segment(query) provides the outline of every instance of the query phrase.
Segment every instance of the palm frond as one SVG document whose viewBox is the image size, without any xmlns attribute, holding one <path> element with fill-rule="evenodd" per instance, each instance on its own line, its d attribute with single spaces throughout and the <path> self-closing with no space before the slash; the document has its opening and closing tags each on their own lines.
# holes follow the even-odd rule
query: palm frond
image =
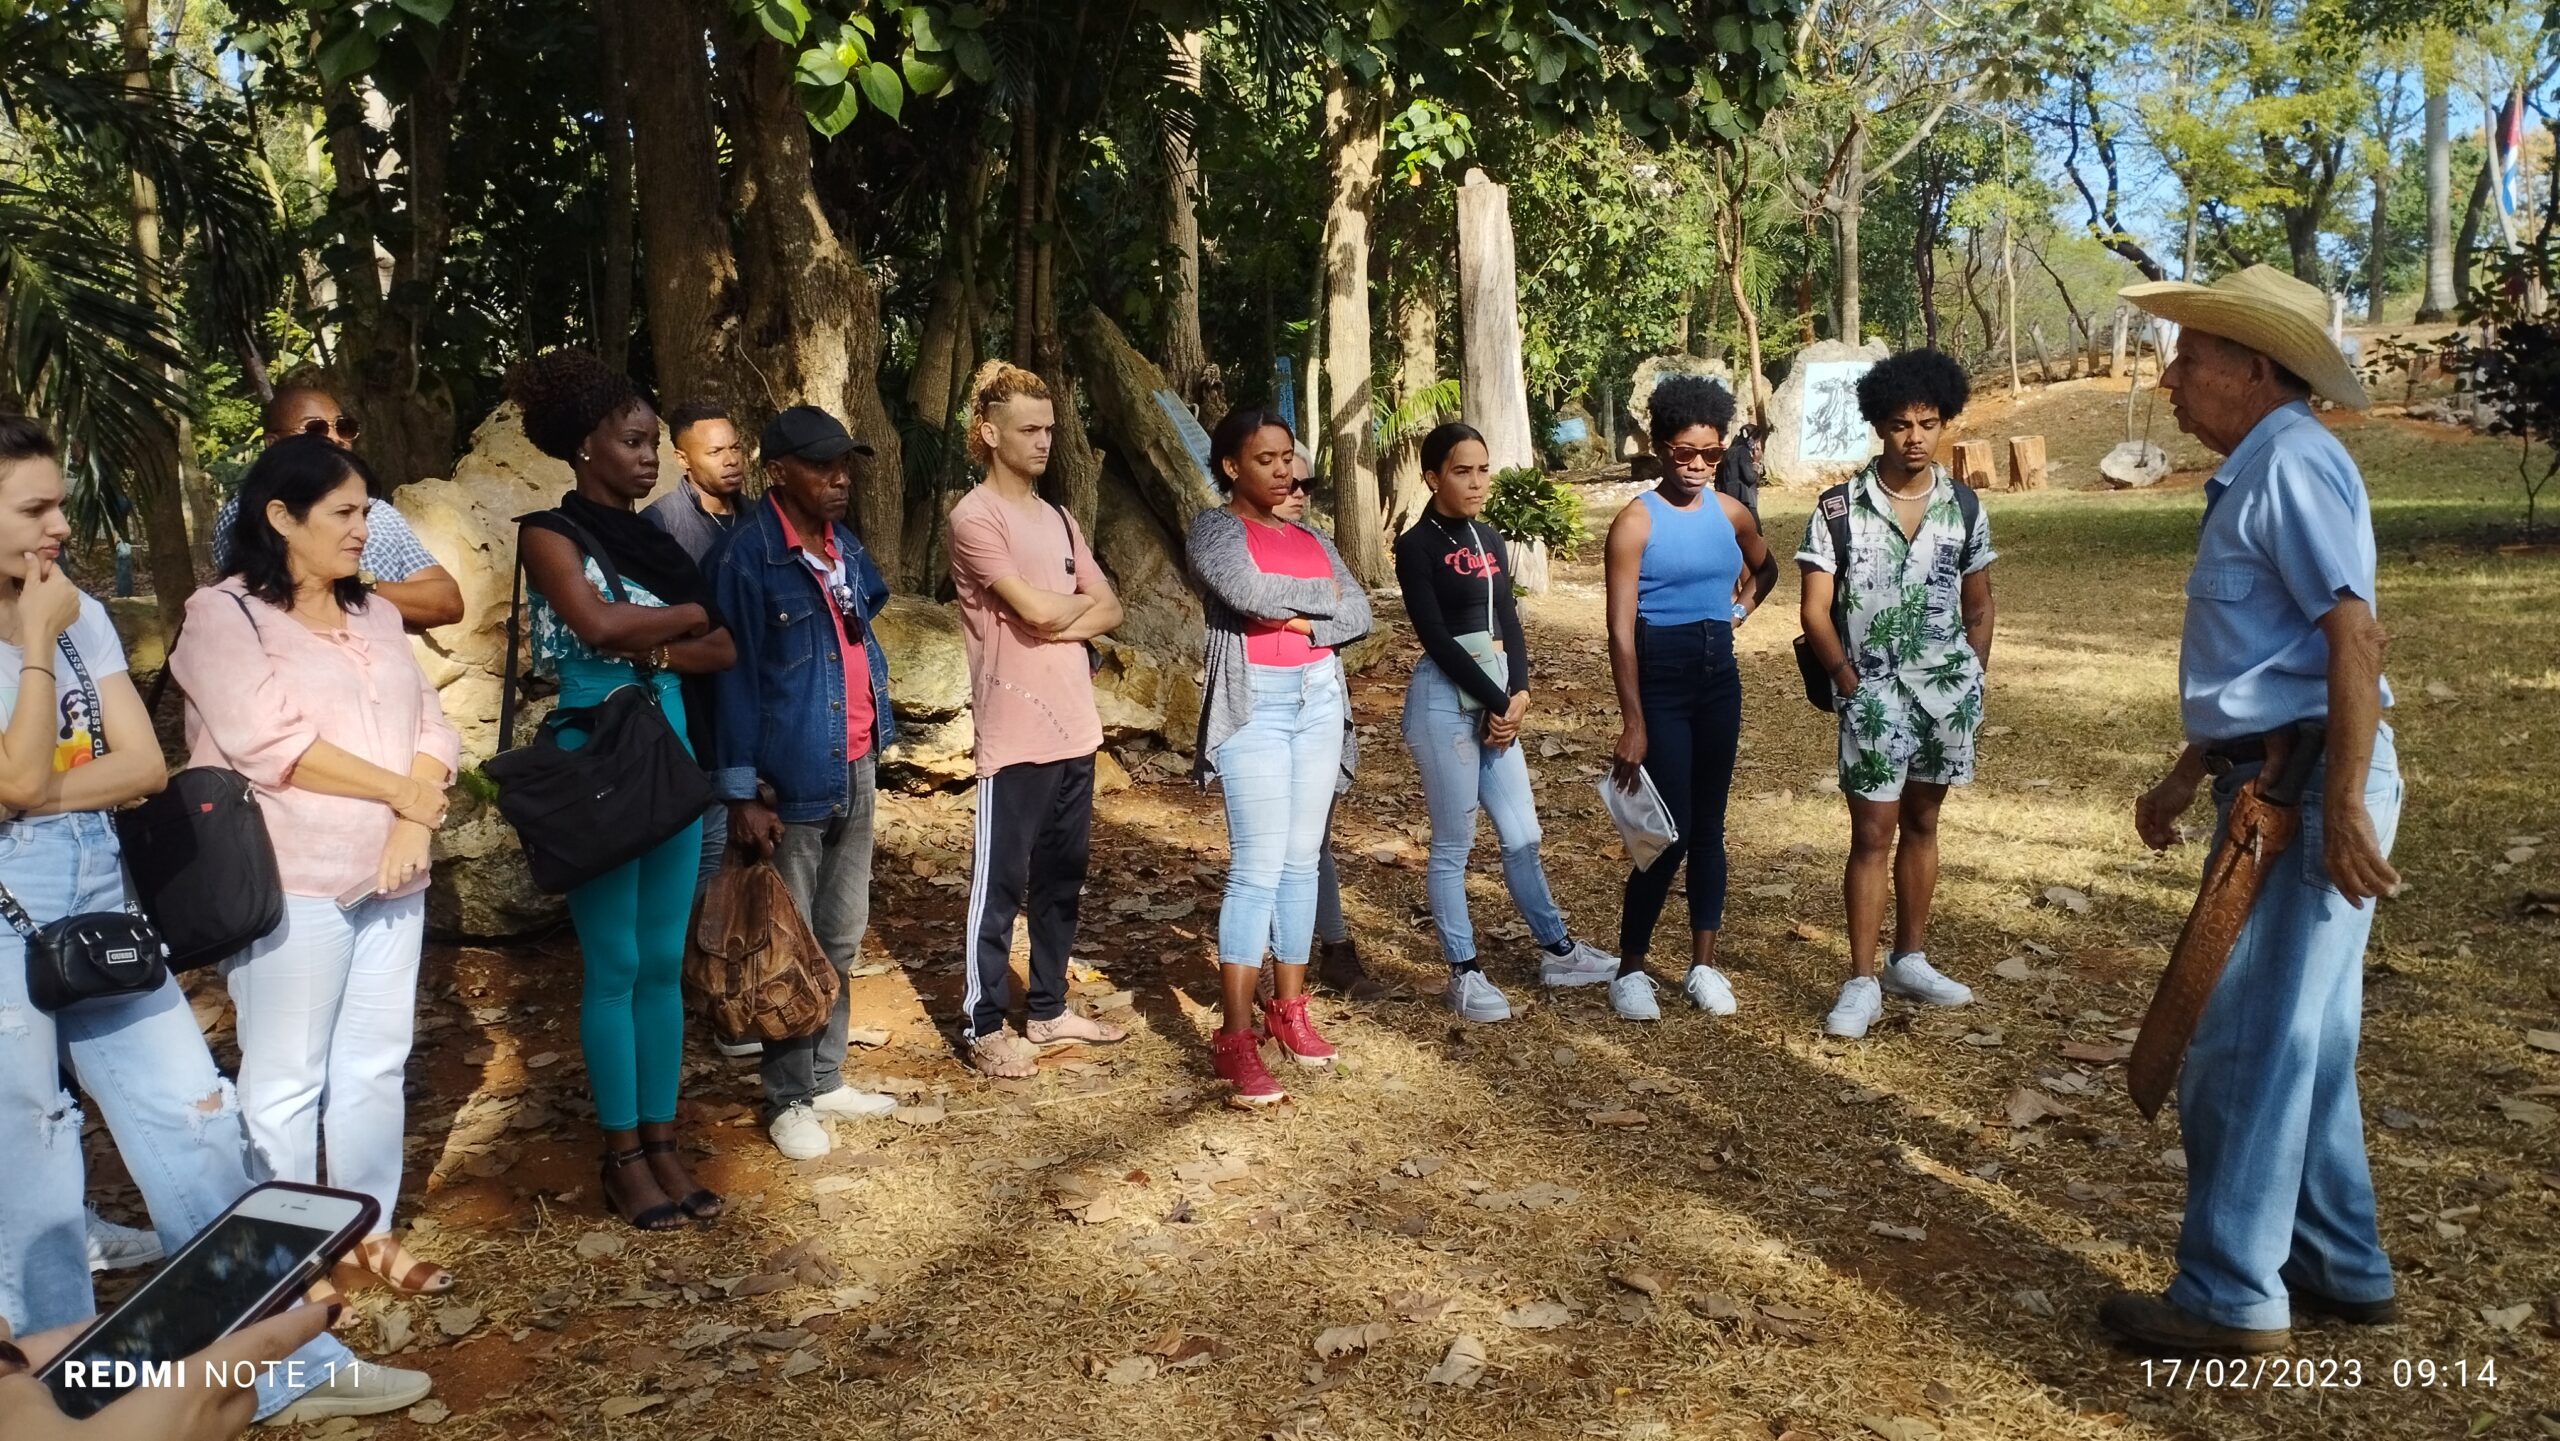
<svg viewBox="0 0 2560 1441">
<path fill-rule="evenodd" d="M 1445 417 L 1461 412 L 1461 383 L 1456 377 L 1436 381 L 1398 403 L 1381 391 L 1373 406 L 1378 450 L 1383 453 L 1425 434 Z"/>
</svg>

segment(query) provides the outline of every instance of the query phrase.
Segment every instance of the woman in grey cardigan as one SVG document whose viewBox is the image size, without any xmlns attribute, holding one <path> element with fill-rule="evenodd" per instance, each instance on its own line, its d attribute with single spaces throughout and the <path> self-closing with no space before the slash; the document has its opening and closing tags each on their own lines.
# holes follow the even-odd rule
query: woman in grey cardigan
<svg viewBox="0 0 2560 1441">
<path fill-rule="evenodd" d="M 1309 1022 L 1304 985 L 1316 910 L 1316 870 L 1335 786 L 1346 762 L 1347 690 L 1335 648 L 1363 636 L 1372 624 L 1367 596 L 1324 535 L 1275 514 L 1294 491 L 1292 432 L 1275 414 L 1247 408 L 1229 414 L 1212 433 L 1210 472 L 1230 501 L 1195 518 L 1187 539 L 1192 578 L 1203 599 L 1206 639 L 1195 779 L 1222 790 L 1230 839 L 1230 870 L 1218 923 L 1224 1022 L 1213 1043 L 1214 1069 L 1246 1104 L 1270 1104 L 1286 1097 L 1261 1060 L 1252 1021 L 1258 973 L 1267 952 L 1278 964 L 1273 997 L 1262 1009 L 1264 1027 L 1287 1055 L 1304 1066 L 1328 1066 L 1336 1053 Z"/>
</svg>

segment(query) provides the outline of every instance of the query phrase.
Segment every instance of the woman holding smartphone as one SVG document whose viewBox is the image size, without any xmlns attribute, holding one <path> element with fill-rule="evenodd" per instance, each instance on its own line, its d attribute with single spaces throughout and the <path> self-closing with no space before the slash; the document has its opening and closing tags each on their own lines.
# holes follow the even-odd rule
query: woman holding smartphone
<svg viewBox="0 0 2560 1441">
<path fill-rule="evenodd" d="M 1432 501 L 1394 546 L 1396 570 L 1409 619 L 1424 650 L 1407 688 L 1401 729 L 1420 776 L 1432 826 L 1426 890 L 1443 957 L 1452 969 L 1445 996 L 1451 1012 L 1478 1024 L 1509 1020 L 1510 1005 L 1479 964 L 1465 890 L 1465 874 L 1480 811 L 1491 811 L 1507 888 L 1541 952 L 1541 984 L 1556 987 L 1605 984 L 1617 975 L 1617 959 L 1571 935 L 1550 891 L 1540 855 L 1541 837 L 1527 763 L 1517 742 L 1529 704 L 1529 658 L 1501 537 L 1478 518 L 1491 496 L 1493 476 L 1487 444 L 1475 428 L 1456 421 L 1438 426 L 1421 442 L 1420 459 Z"/>
<path fill-rule="evenodd" d="M 96 1310 L 85 1249 L 83 1114 L 60 1080 L 65 1063 L 103 1118 L 170 1252 L 213 1221 L 252 1185 L 239 1111 L 174 977 L 148 992 L 93 999 L 54 1014 L 30 1003 L 24 931 L 0 924 L 0 1151 L 11 1171 L 0 1191 L 0 1317 L 22 1335 L 79 1322 Z M 0 885 L 33 928 L 76 913 L 117 910 L 128 902 L 111 811 L 159 791 L 167 773 L 152 727 L 103 606 L 82 594 L 57 566 L 69 530 L 55 442 L 37 423 L 0 414 Z M 361 1365 L 333 1337 L 321 1336 L 295 1352 L 298 1370 L 273 1370 L 259 1386 L 258 1414 L 298 1420 L 379 1413 L 416 1404 L 431 1388 L 420 1372 Z"/>
<path fill-rule="evenodd" d="M 399 612 L 357 578 L 366 542 L 370 476 L 359 457 L 321 437 L 295 435 L 268 447 L 244 478 L 221 581 L 193 595 L 169 667 L 186 693 L 190 765 L 232 769 L 251 781 L 276 854 L 285 903 L 280 926 L 222 967 L 237 1013 L 241 1097 L 251 1141 L 276 1179 L 319 1183 L 324 1137 L 329 1185 L 373 1198 L 382 1228 L 355 1252 L 359 1265 L 403 1294 L 443 1293 L 455 1285 L 451 1272 L 408 1255 L 391 1228 L 403 1164 L 405 1068 L 412 1042 L 430 850 L 460 746 L 412 652 Z"/>
</svg>

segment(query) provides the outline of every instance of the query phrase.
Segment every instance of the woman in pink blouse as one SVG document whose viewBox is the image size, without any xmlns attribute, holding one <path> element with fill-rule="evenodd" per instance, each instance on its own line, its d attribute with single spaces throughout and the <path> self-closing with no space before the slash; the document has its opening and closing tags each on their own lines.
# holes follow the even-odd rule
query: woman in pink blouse
<svg viewBox="0 0 2560 1441">
<path fill-rule="evenodd" d="M 358 1250 L 364 1268 L 409 1295 L 451 1290 L 451 1273 L 411 1257 L 389 1229 L 402 1172 L 404 1067 L 411 1047 L 432 831 L 441 823 L 460 745 L 413 655 L 397 609 L 372 599 L 357 575 L 367 535 L 368 477 L 360 459 L 320 438 L 290 437 L 267 450 L 244 478 L 221 581 L 193 595 L 169 666 L 186 691 L 190 764 L 235 769 L 251 781 L 276 852 L 286 908 L 281 925 L 222 967 L 235 1005 L 242 1061 L 238 1089 L 251 1141 L 274 1178 L 316 1183 L 325 1141 L 328 1184 L 374 1197 L 385 1229 Z"/>
</svg>

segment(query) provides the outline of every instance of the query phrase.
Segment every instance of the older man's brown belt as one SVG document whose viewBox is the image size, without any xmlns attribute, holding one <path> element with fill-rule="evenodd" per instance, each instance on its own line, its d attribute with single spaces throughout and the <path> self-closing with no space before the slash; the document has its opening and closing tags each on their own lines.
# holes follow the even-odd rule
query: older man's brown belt
<svg viewBox="0 0 2560 1441">
<path fill-rule="evenodd" d="M 2263 878 L 2297 835 L 2299 801 L 2325 746 L 2325 724 L 2309 721 L 2207 751 L 2207 769 L 2223 775 L 2235 765 L 2262 761 L 2260 772 L 2234 796 L 2195 902 L 2147 1012 L 2128 1064 L 2128 1086 L 2135 1104 L 2146 1118 L 2154 1118 L 2176 1079 L 2194 1031 L 2257 897 Z"/>
</svg>

